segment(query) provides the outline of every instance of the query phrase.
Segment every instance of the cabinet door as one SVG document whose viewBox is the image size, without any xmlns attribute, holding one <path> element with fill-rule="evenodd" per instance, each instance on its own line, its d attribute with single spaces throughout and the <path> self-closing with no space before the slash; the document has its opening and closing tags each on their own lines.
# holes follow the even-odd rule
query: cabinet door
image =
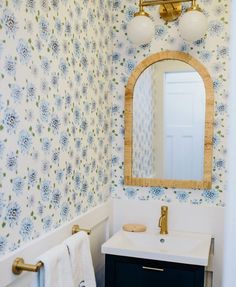
<svg viewBox="0 0 236 287">
<path fill-rule="evenodd" d="M 135 258 L 124 257 L 120 256 L 106 255 L 106 287 L 204 287 L 204 267 L 190 265 L 165 262 Z"/>
</svg>

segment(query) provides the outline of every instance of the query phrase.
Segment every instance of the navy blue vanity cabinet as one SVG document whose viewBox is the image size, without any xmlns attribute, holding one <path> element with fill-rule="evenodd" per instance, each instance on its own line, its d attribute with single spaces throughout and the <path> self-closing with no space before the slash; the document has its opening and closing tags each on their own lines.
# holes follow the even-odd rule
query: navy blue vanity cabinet
<svg viewBox="0 0 236 287">
<path fill-rule="evenodd" d="M 204 287 L 204 266 L 200 266 L 185 264 L 167 262 L 128 257 L 111 255 L 106 255 L 105 272 L 105 287 Z"/>
</svg>

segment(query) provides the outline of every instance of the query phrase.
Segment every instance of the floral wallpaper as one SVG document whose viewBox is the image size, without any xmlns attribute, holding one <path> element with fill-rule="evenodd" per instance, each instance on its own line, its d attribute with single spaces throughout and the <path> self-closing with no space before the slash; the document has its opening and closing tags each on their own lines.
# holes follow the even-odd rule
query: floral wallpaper
<svg viewBox="0 0 236 287">
<path fill-rule="evenodd" d="M 0 0 L 0 169 L 0 256 L 17 248 L 24 243 L 45 233 L 100 203 L 104 202 L 109 198 L 111 153 L 110 143 L 111 111 L 110 82 L 111 76 L 111 12 L 113 3 L 109 0 L 11 0 Z"/>
<path fill-rule="evenodd" d="M 133 103 L 133 109 L 134 113 L 133 124 L 133 174 L 136 177 L 152 177 L 153 167 L 153 138 L 152 134 L 153 126 L 154 125 L 152 108 L 154 104 L 153 102 L 152 81 L 153 74 L 152 69 L 146 69 L 141 75 L 135 85 L 135 95 Z"/>
<path fill-rule="evenodd" d="M 119 0 L 115 0 L 114 4 L 113 55 L 113 69 L 115 72 L 115 78 L 113 82 L 113 105 L 112 109 L 113 123 L 113 129 L 112 139 L 113 143 L 112 158 L 112 188 L 111 193 L 113 198 L 145 200 L 149 200 L 154 199 L 166 202 L 178 202 L 189 203 L 195 205 L 203 205 L 224 206 L 224 192 L 226 188 L 226 172 L 227 166 L 226 157 L 227 153 L 226 144 L 228 84 L 229 28 L 229 21 L 230 1 L 226 0 L 198 0 L 198 2 L 203 9 L 208 19 L 208 29 L 206 37 L 193 43 L 188 43 L 181 39 L 178 27 L 178 21 L 166 24 L 159 18 L 156 7 L 146 9 L 155 20 L 155 38 L 151 44 L 135 47 L 127 40 L 127 25 L 138 8 L 138 1 Z M 144 188 L 140 187 L 125 186 L 123 173 L 124 149 L 124 88 L 131 73 L 135 66 L 147 56 L 153 53 L 164 50 L 176 50 L 188 53 L 195 57 L 204 64 L 210 73 L 214 82 L 215 102 L 214 134 L 213 171 L 212 181 L 213 185 L 211 190 L 192 190 L 155 187 Z M 190 5 L 186 3 L 184 7 Z"/>
</svg>

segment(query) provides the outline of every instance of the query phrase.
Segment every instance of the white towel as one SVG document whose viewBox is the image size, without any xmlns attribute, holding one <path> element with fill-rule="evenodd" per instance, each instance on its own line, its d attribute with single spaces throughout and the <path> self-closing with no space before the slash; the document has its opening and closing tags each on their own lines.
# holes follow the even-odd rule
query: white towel
<svg viewBox="0 0 236 287">
<path fill-rule="evenodd" d="M 42 261 L 44 265 L 40 269 L 35 275 L 31 287 L 75 287 L 74 284 L 71 266 L 68 251 L 65 245 L 61 244 L 56 246 L 40 256 L 37 260 Z"/>
<path fill-rule="evenodd" d="M 82 231 L 78 233 L 77 233 L 70 237 L 64 242 L 67 247 L 68 247 L 71 263 L 73 276 L 74 279 L 74 283 L 76 287 L 96 287 L 96 283 L 95 278 L 94 271 L 91 254 L 90 249 L 89 237 L 88 237 L 87 233 L 86 233 Z"/>
</svg>

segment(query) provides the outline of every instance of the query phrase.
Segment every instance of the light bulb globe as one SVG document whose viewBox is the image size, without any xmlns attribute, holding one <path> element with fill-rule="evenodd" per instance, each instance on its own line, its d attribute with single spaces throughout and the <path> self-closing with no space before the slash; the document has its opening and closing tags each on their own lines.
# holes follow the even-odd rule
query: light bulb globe
<svg viewBox="0 0 236 287">
<path fill-rule="evenodd" d="M 181 35 L 183 39 L 189 42 L 193 42 L 202 38 L 203 38 L 207 30 L 208 25 L 206 16 L 201 12 L 197 10 L 190 10 L 182 15 L 179 22 L 179 27 Z"/>
<path fill-rule="evenodd" d="M 132 19 L 128 25 L 127 30 L 128 37 L 131 42 L 137 46 L 146 44 L 150 43 L 154 35 L 155 31 L 154 23 L 153 22 L 148 16 L 142 16 L 137 16 Z"/>
</svg>

